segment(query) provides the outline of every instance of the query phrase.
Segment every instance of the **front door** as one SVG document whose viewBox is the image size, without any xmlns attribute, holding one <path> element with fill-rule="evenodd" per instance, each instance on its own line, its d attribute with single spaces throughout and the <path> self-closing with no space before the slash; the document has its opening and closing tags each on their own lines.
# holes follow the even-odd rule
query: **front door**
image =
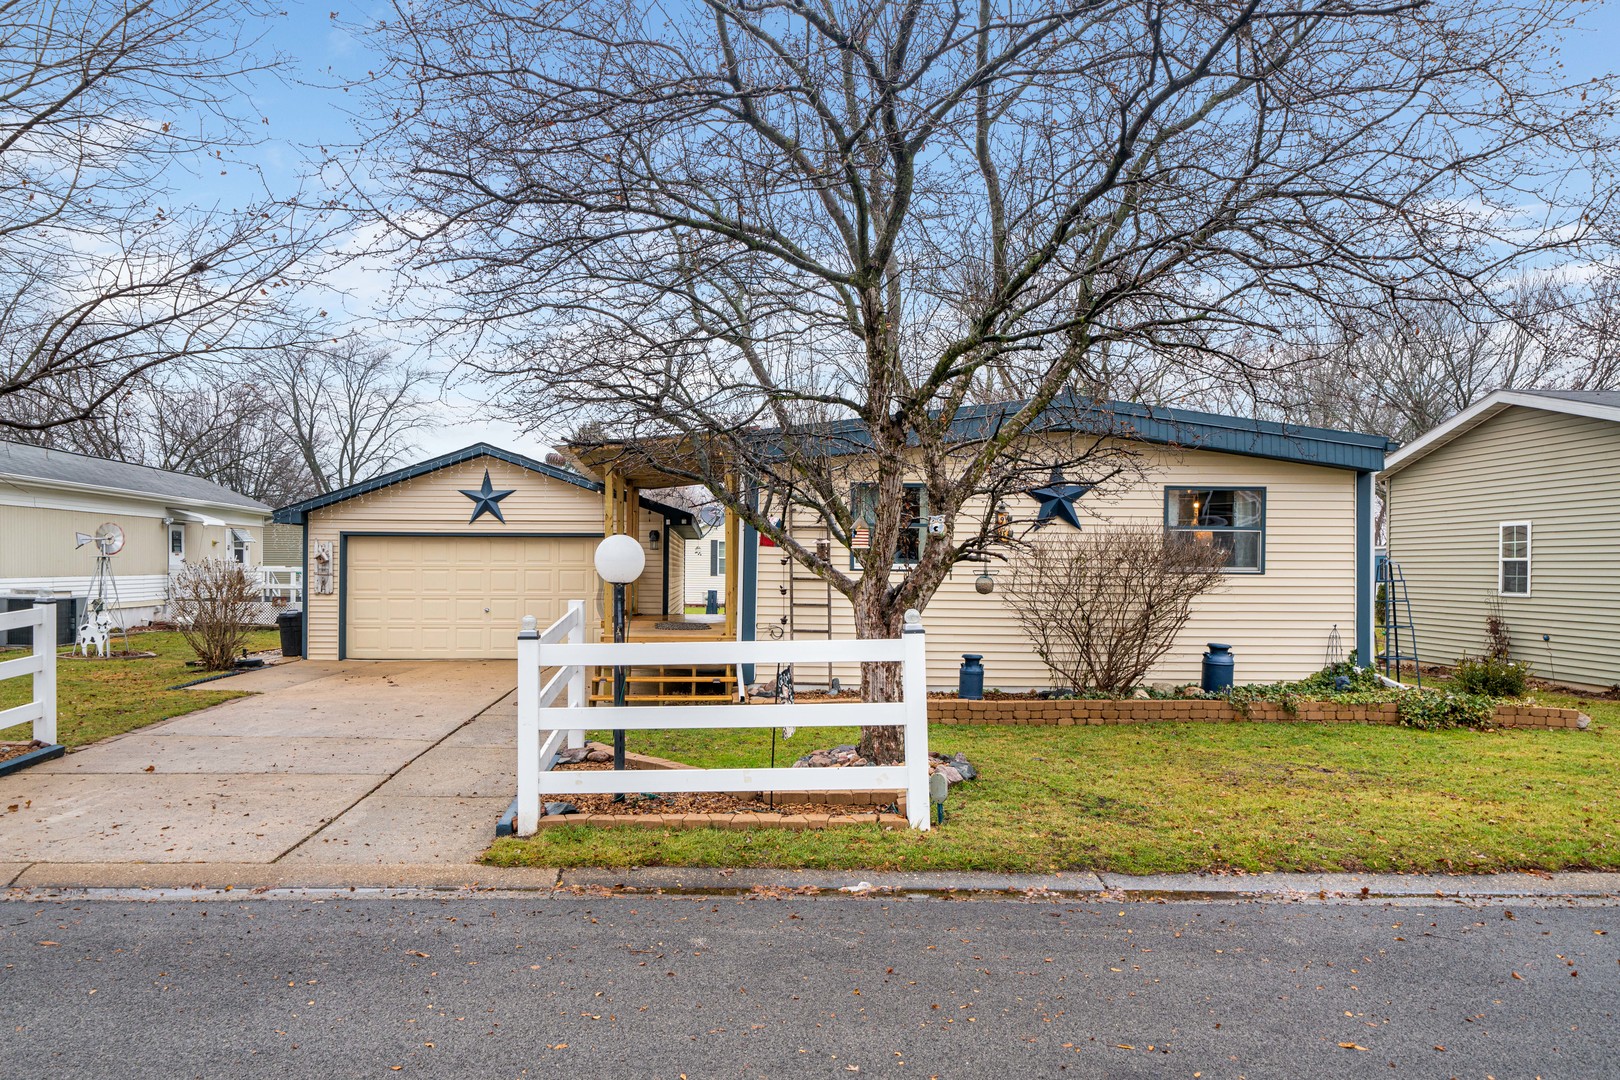
<svg viewBox="0 0 1620 1080">
<path fill-rule="evenodd" d="M 175 572 L 181 569 L 185 564 L 185 526 L 181 524 L 170 524 L 168 528 L 169 539 L 168 543 L 170 572 Z"/>
</svg>

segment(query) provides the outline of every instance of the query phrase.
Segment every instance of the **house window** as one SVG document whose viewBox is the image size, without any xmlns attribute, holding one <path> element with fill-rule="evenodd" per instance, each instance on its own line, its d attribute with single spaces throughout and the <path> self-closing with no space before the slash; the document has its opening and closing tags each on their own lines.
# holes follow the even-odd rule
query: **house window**
<svg viewBox="0 0 1620 1080">
<path fill-rule="evenodd" d="M 904 486 L 903 503 L 905 517 L 891 565 L 907 565 L 916 563 L 920 557 L 927 530 L 927 496 L 925 484 L 911 483 Z M 851 504 L 855 525 L 855 533 L 852 540 L 851 567 L 859 570 L 858 553 L 870 546 L 870 531 L 877 519 L 877 488 L 875 484 L 861 483 L 851 486 Z"/>
<path fill-rule="evenodd" d="M 1265 488 L 1167 488 L 1165 498 L 1165 522 L 1169 530 L 1186 536 L 1194 542 L 1215 545 L 1225 553 L 1227 571 L 1237 573 L 1264 573 Z"/>
<path fill-rule="evenodd" d="M 239 564 L 244 566 L 249 564 L 249 546 L 252 542 L 251 534 L 246 531 L 233 528 L 229 530 L 231 555 L 233 560 Z"/>
<path fill-rule="evenodd" d="M 710 549 L 710 576 L 719 576 L 725 574 L 725 542 L 721 540 L 711 540 Z"/>
<path fill-rule="evenodd" d="M 177 524 L 169 527 L 169 552 L 171 557 L 175 559 L 183 559 L 185 554 L 185 527 Z"/>
<path fill-rule="evenodd" d="M 1530 596 L 1531 548 L 1531 523 L 1527 522 L 1502 523 L 1499 527 L 1499 594 L 1505 596 Z"/>
</svg>

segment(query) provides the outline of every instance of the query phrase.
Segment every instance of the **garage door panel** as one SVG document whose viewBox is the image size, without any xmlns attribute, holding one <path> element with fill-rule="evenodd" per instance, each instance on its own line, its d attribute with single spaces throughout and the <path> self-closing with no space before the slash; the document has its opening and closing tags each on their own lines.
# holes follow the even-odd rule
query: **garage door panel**
<svg viewBox="0 0 1620 1080">
<path fill-rule="evenodd" d="M 588 538 L 463 537 L 416 537 L 349 536 L 345 577 L 345 655 L 360 659 L 411 659 L 509 657 L 515 655 L 515 636 L 521 616 L 533 614 L 545 625 L 563 613 L 567 599 L 589 598 L 594 581 L 592 558 L 595 542 Z"/>
</svg>

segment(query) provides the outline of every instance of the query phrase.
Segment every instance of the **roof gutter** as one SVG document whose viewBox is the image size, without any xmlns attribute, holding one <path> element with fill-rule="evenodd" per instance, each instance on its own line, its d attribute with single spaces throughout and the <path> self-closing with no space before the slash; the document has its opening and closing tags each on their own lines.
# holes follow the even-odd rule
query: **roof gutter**
<svg viewBox="0 0 1620 1080">
<path fill-rule="evenodd" d="M 0 479 L 37 486 L 62 489 L 92 494 L 124 496 L 160 504 L 185 506 L 239 514 L 244 513 L 267 518 L 274 512 L 268 505 L 254 503 L 242 504 L 202 500 L 131 489 L 92 485 L 13 473 L 0 473 Z"/>
</svg>

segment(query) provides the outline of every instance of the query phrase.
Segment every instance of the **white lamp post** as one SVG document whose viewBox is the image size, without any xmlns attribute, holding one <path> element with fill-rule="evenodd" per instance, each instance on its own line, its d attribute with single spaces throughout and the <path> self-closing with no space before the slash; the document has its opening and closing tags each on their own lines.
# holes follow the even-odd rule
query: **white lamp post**
<svg viewBox="0 0 1620 1080">
<path fill-rule="evenodd" d="M 615 643 L 624 643 L 627 635 L 627 617 L 625 603 L 625 586 L 639 578 L 645 567 L 645 553 L 636 538 L 625 534 L 607 536 L 598 546 L 594 556 L 595 568 L 600 577 L 613 586 L 613 634 Z M 614 707 L 623 707 L 626 702 L 625 667 L 616 664 L 613 671 Z M 622 728 L 613 731 L 614 747 L 613 769 L 623 771 L 625 763 L 625 736 Z M 623 800 L 623 795 L 617 795 L 615 801 Z"/>
</svg>

